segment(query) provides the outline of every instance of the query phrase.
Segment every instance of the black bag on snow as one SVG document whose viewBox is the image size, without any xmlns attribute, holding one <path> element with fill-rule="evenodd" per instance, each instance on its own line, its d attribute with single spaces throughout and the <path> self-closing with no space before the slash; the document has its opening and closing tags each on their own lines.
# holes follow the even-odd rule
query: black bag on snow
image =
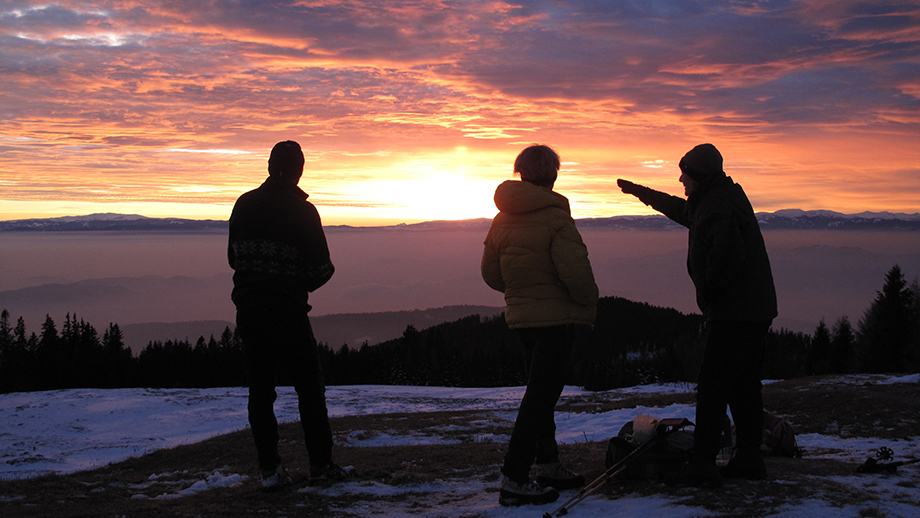
<svg viewBox="0 0 920 518">
<path fill-rule="evenodd" d="M 677 473 L 692 454 L 693 440 L 693 432 L 682 428 L 668 433 L 643 456 L 632 461 L 618 476 L 626 480 L 643 480 L 660 481 L 669 473 Z M 651 438 L 649 430 L 653 430 L 660 420 L 646 416 L 639 416 L 636 420 L 626 423 L 614 438 L 609 439 L 606 455 L 605 464 L 608 469 L 646 441 Z"/>
<path fill-rule="evenodd" d="M 763 412 L 764 419 L 763 428 L 763 441 L 761 448 L 764 455 L 770 455 L 792 457 L 798 458 L 802 456 L 802 449 L 798 447 L 794 429 L 789 421 L 784 418 L 773 415 L 766 411 Z"/>
</svg>

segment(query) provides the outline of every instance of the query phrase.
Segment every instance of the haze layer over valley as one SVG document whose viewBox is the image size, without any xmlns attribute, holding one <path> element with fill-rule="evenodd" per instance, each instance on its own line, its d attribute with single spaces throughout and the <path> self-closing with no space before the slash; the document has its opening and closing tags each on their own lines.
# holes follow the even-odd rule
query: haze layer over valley
<svg viewBox="0 0 920 518">
<path fill-rule="evenodd" d="M 221 228 L 172 232 L 160 230 L 106 231 L 5 231 L 0 234 L 0 307 L 9 310 L 11 319 L 24 317 L 28 332 L 39 332 L 46 314 L 60 323 L 68 312 L 100 328 L 114 322 L 125 328 L 134 324 L 210 321 L 199 333 L 205 335 L 232 323 L 235 315 L 230 298 L 232 272 L 226 261 L 226 232 Z M 336 272 L 330 282 L 312 295 L 313 316 L 422 310 L 450 306 L 478 306 L 468 312 L 479 313 L 503 306 L 502 295 L 489 289 L 480 279 L 479 265 L 488 219 L 389 227 L 328 227 L 327 236 Z M 891 229 L 882 218 L 862 218 L 863 226 L 848 230 L 828 230 L 828 224 L 806 229 L 786 216 L 770 223 L 761 215 L 779 297 L 780 315 L 773 326 L 811 333 L 822 318 L 831 323 L 843 315 L 856 323 L 882 286 L 886 270 L 898 263 L 910 282 L 920 274 L 920 231 Z M 601 295 L 614 296 L 698 313 L 685 265 L 687 231 L 651 218 L 625 218 L 614 224 L 605 220 L 581 220 L 578 224 L 587 245 Z M 373 343 L 395 337 L 366 330 L 345 335 L 331 327 L 318 341 L 359 346 L 364 339 Z M 415 315 L 436 324 L 443 319 L 460 318 L 451 310 L 436 316 Z M 196 339 L 196 334 L 160 338 Z M 176 332 L 193 332 L 194 326 Z"/>
</svg>

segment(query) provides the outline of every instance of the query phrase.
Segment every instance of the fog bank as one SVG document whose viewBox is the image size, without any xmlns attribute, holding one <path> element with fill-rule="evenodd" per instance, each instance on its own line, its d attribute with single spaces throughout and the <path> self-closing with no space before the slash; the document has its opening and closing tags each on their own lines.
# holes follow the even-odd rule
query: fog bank
<svg viewBox="0 0 920 518">
<path fill-rule="evenodd" d="M 38 331 L 47 313 L 59 324 L 68 311 L 102 329 L 111 321 L 123 325 L 148 322 L 178 322 L 198 320 L 234 321 L 234 309 L 229 299 L 232 272 L 226 262 L 226 236 L 222 233 L 172 234 L 166 233 L 52 232 L 4 232 L 0 238 L 0 308 L 9 309 L 12 318 L 24 317 L 29 331 Z M 395 228 L 330 228 L 327 235 L 336 273 L 330 282 L 312 295 L 313 315 L 413 310 L 456 305 L 503 306 L 502 295 L 487 288 L 478 272 L 485 230 L 410 230 Z M 882 285 L 886 271 L 898 263 L 910 282 L 920 274 L 920 233 L 807 230 L 765 232 L 779 297 L 780 316 L 774 325 L 811 333 L 822 317 L 830 324 L 845 314 L 855 325 Z M 616 296 L 697 313 L 692 285 L 686 275 L 686 231 L 651 231 L 587 228 L 582 230 L 602 296 Z"/>
</svg>

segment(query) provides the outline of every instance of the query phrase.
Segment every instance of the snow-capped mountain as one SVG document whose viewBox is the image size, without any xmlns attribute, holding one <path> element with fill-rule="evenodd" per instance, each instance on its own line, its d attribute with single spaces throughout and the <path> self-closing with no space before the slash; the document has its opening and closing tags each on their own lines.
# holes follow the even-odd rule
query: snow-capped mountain
<svg viewBox="0 0 920 518">
<path fill-rule="evenodd" d="M 227 222 L 218 220 L 196 220 L 177 218 L 154 218 L 131 214 L 99 213 L 80 216 L 70 216 L 41 219 L 31 219 L 0 221 L 0 231 L 37 231 L 41 232 L 62 231 L 189 231 L 218 230 L 227 228 Z"/>
<path fill-rule="evenodd" d="M 920 214 L 909 214 L 885 212 L 864 212 L 856 214 L 845 214 L 824 210 L 805 211 L 798 209 L 788 209 L 770 213 L 758 213 L 757 217 L 762 229 L 766 230 L 779 229 L 826 229 L 849 230 L 920 230 Z"/>
<path fill-rule="evenodd" d="M 221 231 L 227 228 L 227 220 L 197 220 L 177 218 L 154 218 L 136 215 L 104 213 L 81 216 L 70 216 L 53 218 L 0 221 L 0 231 Z M 826 210 L 785 209 L 774 212 L 763 212 L 756 214 L 763 230 L 810 229 L 854 230 L 920 230 L 920 213 L 909 214 L 885 212 L 864 212 L 856 214 L 847 214 Z M 660 215 L 635 215 L 604 218 L 578 219 L 578 225 L 582 227 L 652 230 L 679 229 L 683 227 Z M 433 221 L 411 224 L 402 224 L 389 227 L 398 230 L 469 230 L 479 228 L 487 228 L 492 220 L 485 218 L 457 221 Z"/>
<path fill-rule="evenodd" d="M 822 229 L 841 230 L 920 230 L 920 213 L 910 214 L 883 212 L 864 212 L 856 214 L 846 214 L 825 210 L 784 209 L 774 212 L 761 212 L 756 215 L 762 229 L 767 230 Z M 661 215 L 649 216 L 620 216 L 608 218 L 595 218 L 578 220 L 579 226 L 652 230 L 679 229 L 684 228 Z"/>
</svg>

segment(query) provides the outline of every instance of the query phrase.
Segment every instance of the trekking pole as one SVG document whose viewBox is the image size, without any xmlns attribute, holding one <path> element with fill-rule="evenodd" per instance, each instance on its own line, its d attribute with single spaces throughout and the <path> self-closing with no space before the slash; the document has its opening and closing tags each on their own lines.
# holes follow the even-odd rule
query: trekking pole
<svg viewBox="0 0 920 518">
<path fill-rule="evenodd" d="M 657 427 L 655 434 L 644 443 L 632 451 L 608 469 L 592 482 L 586 485 L 575 495 L 551 513 L 544 513 L 543 518 L 561 517 L 567 514 L 573 507 L 599 488 L 608 480 L 614 477 L 627 468 L 629 464 L 647 453 L 666 434 L 676 430 L 690 423 L 690 421 L 684 418 L 661 419 Z"/>
</svg>

